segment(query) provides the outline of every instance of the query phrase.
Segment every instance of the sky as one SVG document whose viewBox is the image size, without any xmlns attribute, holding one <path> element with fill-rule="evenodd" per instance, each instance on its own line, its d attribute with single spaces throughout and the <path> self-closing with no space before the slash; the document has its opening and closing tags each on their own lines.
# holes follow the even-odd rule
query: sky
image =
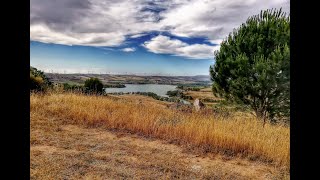
<svg viewBox="0 0 320 180">
<path fill-rule="evenodd" d="M 30 65 L 46 72 L 65 73 L 83 73 L 155 75 L 209 75 L 209 66 L 214 64 L 214 51 L 219 50 L 221 41 L 235 28 L 239 27 L 250 16 L 258 14 L 262 10 L 274 8 L 282 8 L 284 12 L 290 13 L 290 2 L 286 0 L 272 0 L 266 1 L 258 0 L 155 0 L 37 0 L 30 0 Z"/>
</svg>

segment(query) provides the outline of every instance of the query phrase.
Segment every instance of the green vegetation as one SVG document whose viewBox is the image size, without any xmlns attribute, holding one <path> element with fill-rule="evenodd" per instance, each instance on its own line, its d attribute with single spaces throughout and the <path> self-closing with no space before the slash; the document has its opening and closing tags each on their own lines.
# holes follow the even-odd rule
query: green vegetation
<svg viewBox="0 0 320 180">
<path fill-rule="evenodd" d="M 182 98 L 183 94 L 184 93 L 180 90 L 175 90 L 171 91 L 167 91 L 166 95 L 168 95 L 170 97 L 178 97 Z"/>
<path fill-rule="evenodd" d="M 63 89 L 67 91 L 72 90 L 70 91 L 75 91 L 84 92 L 85 89 L 83 85 L 71 84 L 67 83 L 63 83 Z"/>
<path fill-rule="evenodd" d="M 223 100 L 216 99 L 204 98 L 200 98 L 200 101 L 204 102 L 215 103 L 220 102 Z"/>
<path fill-rule="evenodd" d="M 177 87 L 177 88 L 182 90 L 189 91 L 201 91 L 199 90 L 203 87 L 195 87 L 191 86 L 190 88 L 190 86 L 180 85 L 178 86 Z"/>
<path fill-rule="evenodd" d="M 168 97 L 172 97 L 181 98 L 186 100 L 190 100 L 194 99 L 190 96 L 184 95 L 182 90 L 174 90 L 172 91 L 167 91 L 166 95 L 170 96 Z"/>
<path fill-rule="evenodd" d="M 290 18 L 284 13 L 280 10 L 269 10 L 263 11 L 258 15 L 249 17 L 248 20 L 232 33 L 229 34 L 228 38 L 221 43 L 220 51 L 215 51 L 216 64 L 210 67 L 211 80 L 213 81 L 212 89 L 215 95 L 222 97 L 230 101 L 240 104 L 249 105 L 254 111 L 257 117 L 265 121 L 269 119 L 274 122 L 280 120 L 289 120 L 290 112 Z"/>
<path fill-rule="evenodd" d="M 127 87 L 123 84 L 106 84 L 105 83 L 104 88 L 124 88 Z"/>
<path fill-rule="evenodd" d="M 185 90 L 190 91 L 200 91 L 200 88 L 198 87 L 190 87 L 192 88 L 188 88 Z"/>
<path fill-rule="evenodd" d="M 96 75 L 88 74 L 64 74 L 48 73 L 46 74 L 53 82 L 58 83 L 69 83 L 73 82 L 79 84 L 84 84 L 85 79 L 93 77 L 99 78 L 102 82 L 104 85 L 115 84 L 158 84 L 177 85 L 198 86 L 205 86 L 209 84 L 210 82 L 210 76 L 198 77 L 200 76 L 148 76 L 126 75 L 121 75 L 99 74 L 94 74 Z M 209 80 L 205 81 L 202 81 L 204 78 Z"/>
<path fill-rule="evenodd" d="M 86 80 L 84 86 L 84 87 L 86 91 L 86 92 L 91 93 L 97 93 L 99 94 L 103 92 L 103 85 L 101 81 L 97 78 L 90 78 Z"/>
<path fill-rule="evenodd" d="M 202 89 L 210 87 L 210 85 L 204 84 L 180 84 L 176 87 L 179 89 L 187 91 L 200 91 Z"/>
<path fill-rule="evenodd" d="M 217 100 L 218 103 L 217 103 L 212 106 L 213 110 L 217 113 L 221 113 L 228 114 L 236 112 L 244 112 L 248 114 L 250 114 L 251 110 L 250 106 L 242 105 L 243 104 L 238 104 L 231 102 L 227 100 Z"/>
<path fill-rule="evenodd" d="M 46 77 L 42 71 L 38 70 L 35 68 L 34 67 L 30 67 L 30 90 L 35 91 L 44 91 L 51 87 L 52 85 L 51 81 Z"/>
<path fill-rule="evenodd" d="M 179 98 L 175 97 L 166 97 L 160 96 L 152 92 L 129 92 L 125 93 L 121 92 L 115 92 L 113 93 L 109 93 L 107 94 L 118 95 L 133 94 L 143 95 L 145 96 L 152 97 L 154 99 L 162 101 L 173 102 L 178 102 L 180 101 Z"/>
</svg>

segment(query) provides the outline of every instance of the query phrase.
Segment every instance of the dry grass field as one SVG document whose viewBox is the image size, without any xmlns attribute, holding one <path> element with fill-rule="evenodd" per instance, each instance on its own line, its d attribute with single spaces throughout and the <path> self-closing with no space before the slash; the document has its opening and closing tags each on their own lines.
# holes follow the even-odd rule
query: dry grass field
<svg viewBox="0 0 320 180">
<path fill-rule="evenodd" d="M 290 151 L 289 128 L 281 125 L 272 125 L 268 124 L 263 128 L 260 122 L 249 116 L 235 116 L 227 118 L 212 114 L 208 111 L 195 112 L 189 113 L 167 108 L 166 102 L 157 101 L 147 97 L 137 95 L 128 97 L 104 96 L 88 96 L 80 94 L 62 93 L 50 93 L 45 95 L 35 94 L 30 94 L 31 136 L 30 142 L 31 146 L 31 179 L 160 179 L 279 179 L 289 179 Z"/>
<path fill-rule="evenodd" d="M 204 89 L 200 89 L 200 91 L 186 91 L 185 90 L 184 95 L 190 96 L 194 99 L 189 101 L 193 102 L 196 98 L 197 100 L 197 98 L 201 100 L 205 99 L 214 100 L 221 100 L 221 98 L 218 98 L 213 95 L 212 90 L 211 88 L 202 88 Z M 212 105 L 217 103 L 215 102 L 207 102 L 203 101 L 203 103 L 207 105 Z"/>
</svg>

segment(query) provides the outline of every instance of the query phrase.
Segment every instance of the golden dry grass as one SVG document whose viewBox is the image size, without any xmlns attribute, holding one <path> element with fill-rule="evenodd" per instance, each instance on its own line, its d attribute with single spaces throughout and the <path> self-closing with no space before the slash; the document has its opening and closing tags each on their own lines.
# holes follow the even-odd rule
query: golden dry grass
<svg viewBox="0 0 320 180">
<path fill-rule="evenodd" d="M 188 96 L 190 96 L 194 99 L 190 101 L 193 102 L 196 98 L 197 100 L 197 98 L 201 100 L 205 99 L 216 100 L 221 100 L 223 99 L 214 96 L 212 92 L 212 89 L 210 88 L 202 88 L 204 89 L 200 89 L 200 91 L 185 91 L 184 94 Z M 209 106 L 217 103 L 215 102 L 208 102 L 204 101 L 202 102 L 206 105 L 210 105 Z"/>
<path fill-rule="evenodd" d="M 206 89 L 202 89 L 199 91 L 186 91 L 185 94 L 191 96 L 195 99 L 196 98 L 204 98 L 219 99 L 215 97 L 214 97 L 210 88 L 204 88 Z"/>
<path fill-rule="evenodd" d="M 254 118 L 246 117 L 234 117 L 226 119 L 200 112 L 186 113 L 166 108 L 166 106 L 157 104 L 156 101 L 147 103 L 139 103 L 121 98 L 118 99 L 104 96 L 88 96 L 79 94 L 63 93 L 52 93 L 45 95 L 31 94 L 30 99 L 31 116 L 34 114 L 62 119 L 74 124 L 81 124 L 93 127 L 105 127 L 109 129 L 123 130 L 129 132 L 151 137 L 167 140 L 180 144 L 203 150 L 203 151 L 245 157 L 252 159 L 267 161 L 279 167 L 288 169 L 290 162 L 290 135 L 290 129 L 284 126 L 278 125 L 277 126 L 268 124 L 263 128 L 261 123 Z"/>
<path fill-rule="evenodd" d="M 168 179 L 232 179 L 236 180 L 259 179 L 288 179 L 288 173 L 284 173 L 273 167 L 257 162 L 248 161 L 238 158 L 227 159 L 222 156 L 203 156 L 199 153 L 192 153 L 177 145 L 169 144 L 164 141 L 113 131 L 107 131 L 103 128 L 88 128 L 78 125 L 70 125 L 63 123 L 60 119 L 43 115 L 34 112 L 31 116 L 31 132 L 30 167 L 31 175 L 30 179 L 95 179 Z"/>
</svg>

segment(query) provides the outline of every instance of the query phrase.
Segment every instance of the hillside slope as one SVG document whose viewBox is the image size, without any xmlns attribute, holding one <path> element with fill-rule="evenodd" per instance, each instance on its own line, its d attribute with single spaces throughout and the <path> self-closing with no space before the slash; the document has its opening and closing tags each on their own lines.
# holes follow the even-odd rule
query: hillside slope
<svg viewBox="0 0 320 180">
<path fill-rule="evenodd" d="M 288 147 L 288 129 L 280 126 L 266 126 L 262 132 L 260 124 L 246 124 L 243 120 L 238 122 L 234 119 L 220 121 L 204 114 L 189 114 L 168 109 L 166 103 L 142 96 L 118 96 L 99 97 L 71 94 L 51 94 L 43 95 L 31 94 L 30 100 L 31 132 L 30 144 L 31 148 L 31 179 L 130 179 L 134 178 L 139 179 L 244 179 L 289 179 L 289 172 L 286 168 Z M 274 158 L 275 164 L 261 161 L 264 154 L 270 159 Z M 216 146 L 220 147 L 218 152 L 214 153 Z"/>
<path fill-rule="evenodd" d="M 112 132 L 97 128 L 85 128 L 80 126 L 64 124 L 60 119 L 40 117 L 34 114 L 31 118 L 31 179 L 133 179 L 195 179 L 195 178 L 206 179 L 279 179 L 281 174 L 274 168 L 257 162 L 252 162 L 238 158 L 232 159 L 217 155 L 212 157 L 205 156 L 195 153 L 189 153 L 184 149 L 178 146 L 166 143 L 162 141 L 149 139 L 133 135 L 116 132 Z"/>
</svg>

